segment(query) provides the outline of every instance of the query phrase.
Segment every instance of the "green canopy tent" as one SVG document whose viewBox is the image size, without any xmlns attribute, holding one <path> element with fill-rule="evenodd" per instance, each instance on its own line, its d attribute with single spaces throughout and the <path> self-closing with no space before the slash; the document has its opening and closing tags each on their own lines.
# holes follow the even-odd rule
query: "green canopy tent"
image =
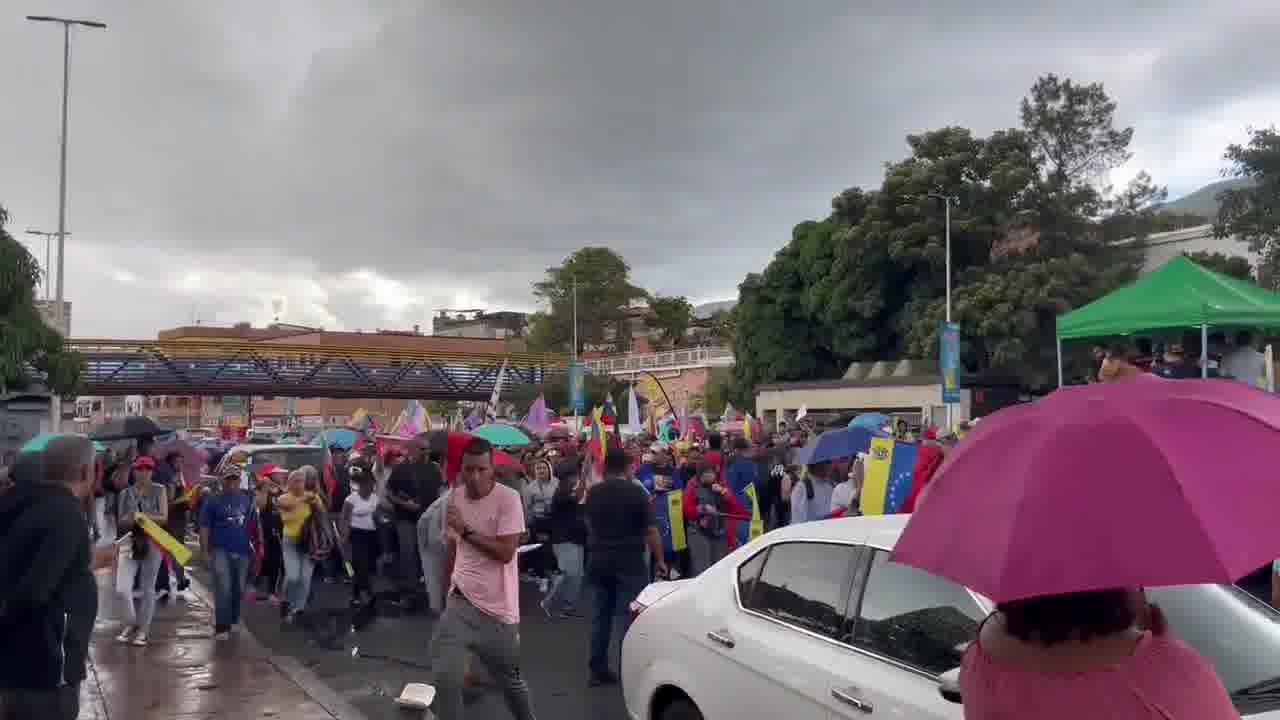
<svg viewBox="0 0 1280 720">
<path fill-rule="evenodd" d="M 1183 256 L 1178 256 L 1132 283 L 1086 305 L 1058 317 L 1056 324 L 1058 375 L 1059 386 L 1063 384 L 1062 341 L 1067 340 L 1196 327 L 1201 329 L 1202 372 L 1207 373 L 1207 339 L 1209 327 L 1255 327 L 1280 326 L 1280 295 L 1263 289 L 1251 283 L 1208 270 Z"/>
</svg>

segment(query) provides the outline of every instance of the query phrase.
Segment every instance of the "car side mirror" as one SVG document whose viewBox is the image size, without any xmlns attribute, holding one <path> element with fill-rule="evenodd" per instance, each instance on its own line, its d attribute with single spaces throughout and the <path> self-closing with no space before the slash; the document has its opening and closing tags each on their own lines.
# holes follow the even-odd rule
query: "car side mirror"
<svg viewBox="0 0 1280 720">
<path fill-rule="evenodd" d="M 958 704 L 962 704 L 962 695 L 959 683 L 960 668 L 956 667 L 946 672 L 939 676 L 939 692 L 944 699 L 950 702 Z"/>
</svg>

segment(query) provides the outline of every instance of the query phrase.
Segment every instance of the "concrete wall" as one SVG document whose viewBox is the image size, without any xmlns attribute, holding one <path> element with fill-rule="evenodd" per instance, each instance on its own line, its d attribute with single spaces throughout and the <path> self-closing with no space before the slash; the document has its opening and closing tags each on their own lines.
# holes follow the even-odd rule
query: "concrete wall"
<svg viewBox="0 0 1280 720">
<path fill-rule="evenodd" d="M 939 383 L 898 385 L 854 386 L 838 386 L 833 383 L 823 386 L 760 390 L 756 398 L 756 413 L 767 422 L 775 424 L 782 419 L 791 420 L 802 406 L 810 412 L 878 411 L 919 413 L 922 417 L 939 424 L 945 423 L 945 407 L 941 402 L 941 387 Z M 961 393 L 962 402 L 955 406 L 953 421 L 957 422 L 970 419 L 971 390 L 963 389 Z"/>
<path fill-rule="evenodd" d="M 1143 272 L 1149 272 L 1183 253 L 1206 252 L 1214 252 L 1245 257 L 1256 267 L 1259 259 L 1258 255 L 1249 251 L 1247 244 L 1230 237 L 1222 238 L 1213 237 L 1213 225 L 1204 225 L 1152 235 L 1147 238 Z"/>
</svg>

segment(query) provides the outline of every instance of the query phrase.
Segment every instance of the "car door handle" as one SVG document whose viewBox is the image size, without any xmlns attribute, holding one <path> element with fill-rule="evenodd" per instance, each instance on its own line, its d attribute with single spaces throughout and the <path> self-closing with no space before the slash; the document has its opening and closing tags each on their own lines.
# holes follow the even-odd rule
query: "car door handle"
<svg viewBox="0 0 1280 720">
<path fill-rule="evenodd" d="M 735 647 L 735 641 L 727 633 L 718 631 L 707 631 L 706 637 L 716 643 L 726 648 L 731 649 Z"/>
<path fill-rule="evenodd" d="M 872 713 L 874 709 L 872 704 L 856 696 L 854 693 L 860 692 L 855 688 L 849 688 L 847 689 L 832 689 L 831 692 L 832 697 L 864 713 L 868 714 Z"/>
</svg>

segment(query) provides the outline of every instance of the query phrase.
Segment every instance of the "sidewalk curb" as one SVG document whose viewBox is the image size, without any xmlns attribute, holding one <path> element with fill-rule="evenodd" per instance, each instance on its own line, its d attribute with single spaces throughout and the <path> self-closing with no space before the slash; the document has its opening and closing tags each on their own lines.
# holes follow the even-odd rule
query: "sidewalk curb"
<svg viewBox="0 0 1280 720">
<path fill-rule="evenodd" d="M 266 658 L 268 662 L 327 712 L 336 720 L 368 720 L 367 716 L 353 706 L 325 684 L 318 676 L 294 657 L 272 654 L 253 635 L 245 625 L 241 624 L 236 634 L 240 643 L 248 645 L 250 649 L 257 652 Z M 189 590 L 211 609 L 215 606 L 211 593 L 189 569 L 187 577 L 190 582 Z"/>
</svg>

